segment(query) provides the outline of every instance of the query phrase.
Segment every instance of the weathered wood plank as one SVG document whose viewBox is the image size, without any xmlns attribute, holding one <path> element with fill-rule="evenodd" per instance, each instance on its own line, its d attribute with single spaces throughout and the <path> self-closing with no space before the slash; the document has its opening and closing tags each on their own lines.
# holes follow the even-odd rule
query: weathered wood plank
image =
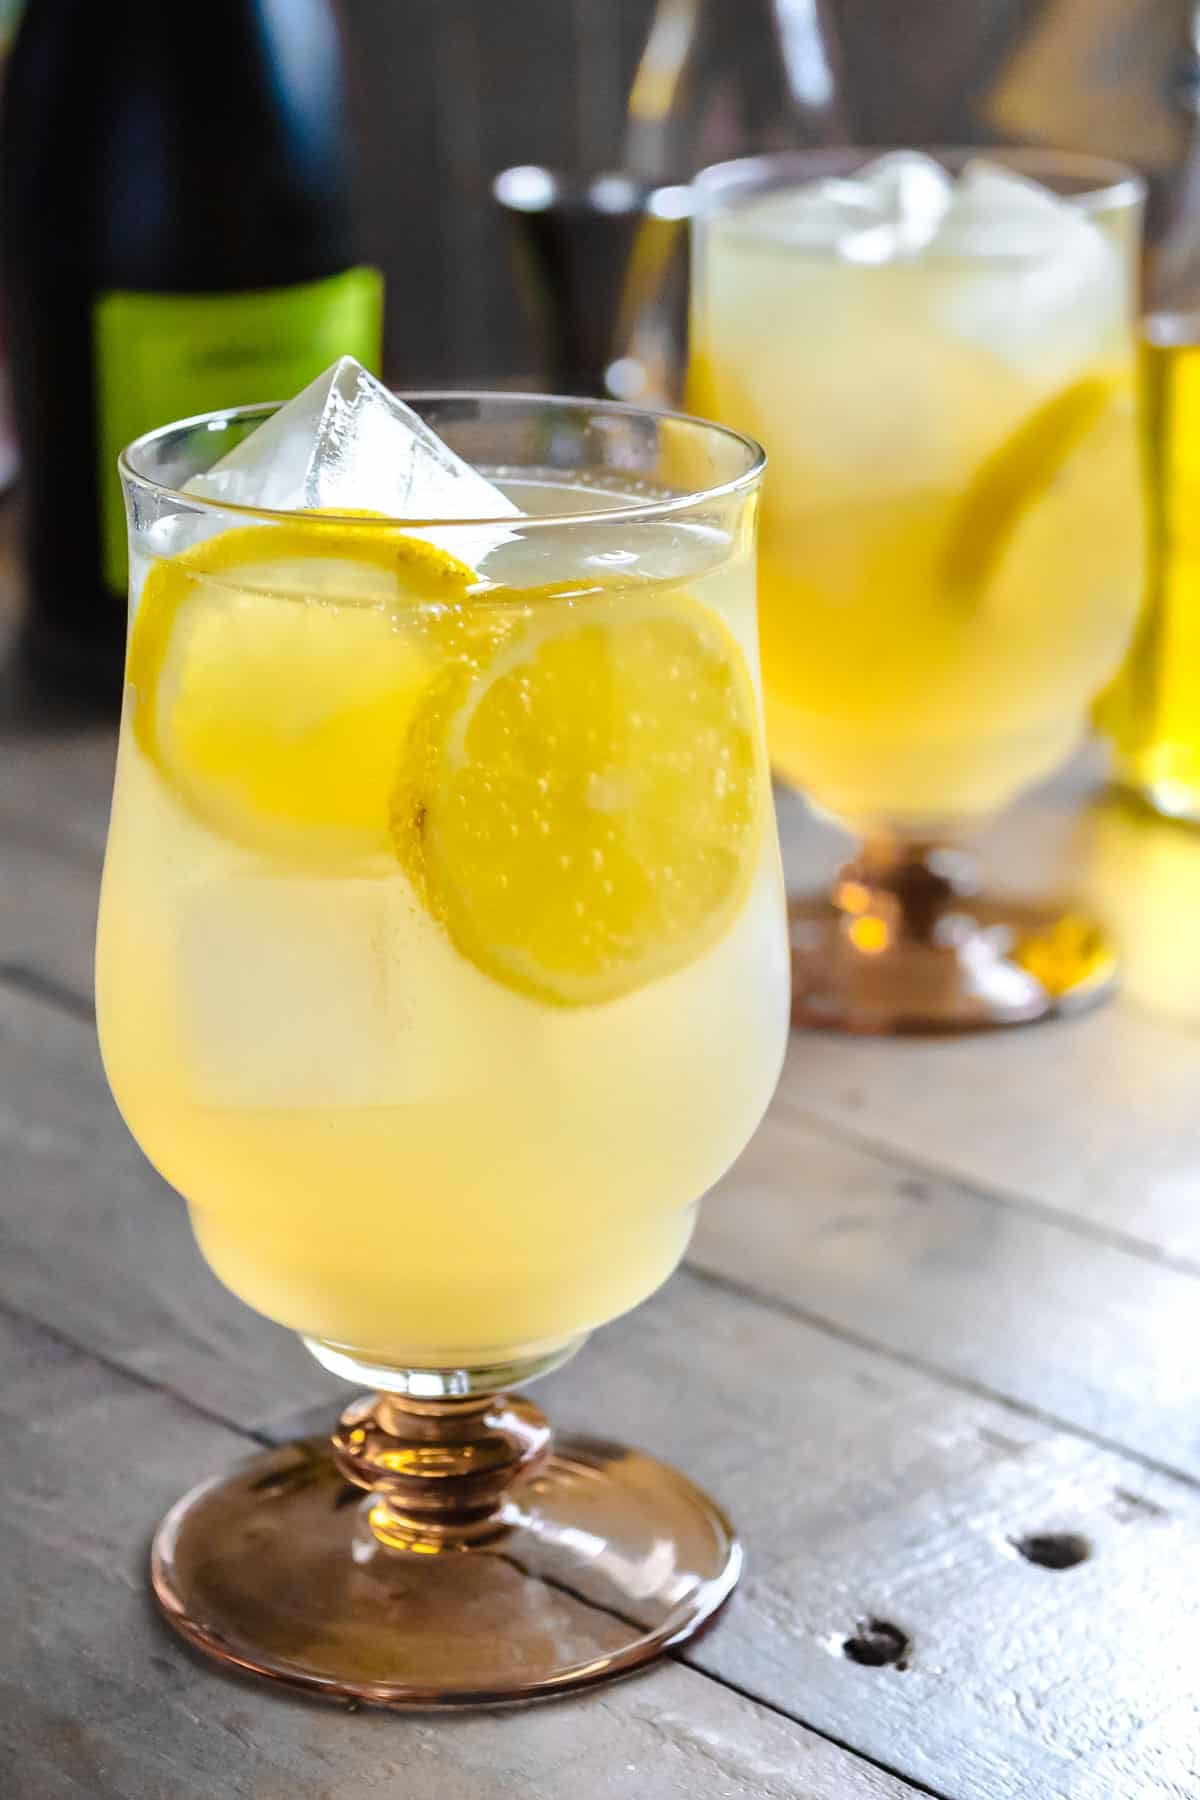
<svg viewBox="0 0 1200 1800">
<path fill-rule="evenodd" d="M 17 1800 L 334 1800 L 363 1792 L 399 1800 L 476 1800 L 484 1793 L 559 1800 L 568 1792 L 606 1800 L 698 1800 L 902 1800 L 911 1790 L 801 1728 L 678 1663 L 667 1662 L 645 1677 L 578 1700 L 520 1712 L 431 1720 L 292 1701 L 263 1685 L 223 1677 L 187 1651 L 154 1614 L 146 1592 L 146 1543 L 157 1519 L 184 1486 L 248 1450 L 245 1439 L 73 1352 L 31 1326 L 0 1318 L 0 1420 L 19 1453 L 0 1458 L 0 1491 L 9 1553 L 0 1561 L 0 1608 L 9 1625 L 0 1638 L 0 1742 L 4 1792 Z"/>
<path fill-rule="evenodd" d="M 1200 1595 L 1178 1575 L 1200 1551 L 1200 1496 L 1183 1484 L 750 1299 L 684 1273 L 642 1310 L 605 1332 L 547 1391 L 563 1422 L 653 1445 L 719 1493 L 735 1513 L 749 1543 L 756 1579 L 704 1653 L 706 1668 L 842 1742 L 959 1800 L 1041 1800 L 1064 1775 L 1066 1746 L 1079 1746 L 1078 1794 L 1099 1800 L 1105 1755 L 1124 1756 L 1148 1796 L 1173 1792 L 1163 1772 L 1190 1753 L 1182 1732 L 1192 1688 L 1178 1652 L 1200 1615 Z M 288 1339 L 224 1297 L 204 1272 L 177 1207 L 129 1167 L 110 1186 L 115 1121 L 99 1126 L 100 1073 L 93 1071 L 93 1102 L 80 1108 L 81 1076 L 59 1061 L 68 1035 L 86 1042 L 85 1028 L 43 1007 L 44 1025 L 22 1018 L 21 1052 L 38 1074 L 34 1121 L 53 1136 L 82 1121 L 58 1189 L 41 1189 L 44 1229 L 10 1223 L 0 1291 L 84 1345 L 246 1426 L 281 1430 L 288 1405 L 333 1412 L 326 1382 Z M 850 1664 L 837 1649 L 862 1615 L 893 1619 L 926 1653 L 918 1679 Z M 1065 1528 L 1097 1539 L 1094 1567 L 1055 1574 L 1011 1557 L 1006 1537 Z M 1122 1511 L 1122 1533 L 1100 1540 L 1110 1506 Z M 6 1013 L 37 1011 L 34 1001 L 10 999 Z M 1136 1363 L 1138 1334 L 1130 1329 L 1123 1355 Z M 996 1591 L 979 1631 L 981 1590 Z M 1073 1609 L 1062 1596 L 1087 1592 L 1087 1606 Z M 38 1213 L 36 1185 L 19 1211 Z M 1021 1360 L 1028 1335 L 1022 1328 L 1011 1357 Z M 1117 1645 L 1138 1646 L 1126 1669 Z M 32 1095 L 13 1109 L 26 1121 Z"/>
<path fill-rule="evenodd" d="M 1152 1479 L 1129 1489 L 1120 1463 L 1098 1452 L 1082 1456 L 1061 1442 L 1014 1453 L 985 1473 L 947 1468 L 943 1481 L 809 1535 L 800 1520 L 790 1559 L 755 1579 L 726 1636 L 699 1647 L 694 1660 L 789 1710 L 801 1706 L 806 1719 L 962 1800 L 1112 1800 L 1189 1799 L 1200 1791 L 1200 1764 L 1190 1638 L 1195 1628 L 1195 1586 L 1183 1572 L 1194 1567 L 1196 1517 L 1179 1518 L 1177 1496 Z M 888 1622 L 911 1639 L 903 1669 L 848 1664 L 841 1647 L 863 1619 Z M 1079 1535 L 1091 1549 L 1086 1563 L 1060 1570 L 1030 1564 L 1011 1542 L 1029 1533 Z"/>
<path fill-rule="evenodd" d="M 830 1032 L 798 1034 L 794 1054 L 801 1062 L 794 1104 L 846 1136 L 930 1170 L 1200 1264 L 1200 1035 L 1200 837 L 1093 795 L 1097 764 L 1087 761 L 1013 810 L 985 840 L 985 867 L 995 884 L 1029 892 L 1074 892 L 1112 927 L 1124 954 L 1130 991 L 1092 1014 L 1073 1021 L 953 1039 L 851 1040 Z M 796 889 L 817 889 L 837 860 L 844 842 L 830 827 L 816 824 L 793 797 L 781 796 L 780 821 L 789 876 Z"/>
<path fill-rule="evenodd" d="M 0 1214 L 0 1300 L 123 1366 L 223 1416 L 249 1426 L 319 1395 L 345 1393 L 341 1384 L 320 1372 L 292 1334 L 263 1325 L 215 1281 L 192 1246 L 182 1203 L 146 1163 L 119 1119 L 105 1083 L 93 1031 L 38 999 L 7 993 L 0 996 L 0 1148 L 4 1201 Z"/>
<path fill-rule="evenodd" d="M 38 730 L 0 720 L 0 857 L 7 858 L 9 841 L 36 845 L 57 852 L 97 875 L 102 858 L 109 811 L 115 750 L 115 731 L 108 727 Z"/>
<path fill-rule="evenodd" d="M 76 861 L 36 841 L 24 841 L 4 833 L 0 826 L 0 978 L 35 987 L 44 984 L 51 993 L 61 988 L 80 1014 L 86 1014 L 92 1005 L 94 949 L 98 878 L 91 858 Z"/>
<path fill-rule="evenodd" d="M 1058 1793 L 1086 1796 L 1189 1794 L 1172 1773 L 1185 1770 L 1192 1745 L 1186 1643 L 1197 1598 L 1178 1577 L 1195 1555 L 1200 1507 L 1184 1489 L 914 1376 L 880 1367 L 880 1360 L 686 1280 L 599 1341 L 548 1388 L 560 1411 L 600 1431 L 653 1433 L 657 1447 L 714 1485 L 737 1510 L 759 1573 L 699 1655 L 702 1665 L 959 1800 L 1037 1800 Z M 71 1538 L 71 1486 L 112 1467 L 128 1440 L 107 1376 L 88 1435 L 56 1394 L 7 1386 L 5 1404 L 59 1425 L 81 1457 L 72 1472 L 43 1469 L 40 1487 L 62 1506 L 49 1542 L 56 1555 Z M 135 1399 L 137 1490 L 149 1520 L 177 1486 L 238 1448 L 194 1418 L 167 1432 L 142 1417 L 157 1397 Z M 906 1671 L 849 1664 L 838 1648 L 864 1614 L 892 1621 L 914 1640 Z M 1086 1533 L 1094 1548 L 1086 1568 L 1052 1573 L 1015 1557 L 1008 1539 L 1055 1529 Z M 111 1480 L 99 1484 L 119 1508 L 100 1545 L 85 1545 L 96 1567 L 133 1584 L 140 1562 L 128 1563 L 129 1492 Z M 77 1359 L 39 1342 L 35 1371 Z M 73 1675 L 83 1647 L 64 1655 Z M 92 1716 L 72 1698 L 70 1718 Z M 111 1631 L 110 1594 L 100 1611 Z M 204 1717 L 202 1691 L 190 1703 Z"/>
<path fill-rule="evenodd" d="M 1200 1278 L 1080 1233 L 1068 1223 L 1028 1215 L 940 1177 L 919 1178 L 893 1161 L 839 1142 L 805 1122 L 804 1055 L 795 1045 L 768 1118 L 733 1172 L 703 1206 L 688 1263 L 772 1298 L 818 1321 L 1122 1446 L 1200 1480 L 1200 1375 L 1191 1352 L 1200 1302 Z"/>
<path fill-rule="evenodd" d="M 547 1388 L 560 1410 L 613 1434 L 652 1419 L 656 1449 L 696 1473 L 727 1500 L 747 1537 L 753 1573 L 725 1623 L 691 1655 L 701 1665 L 955 1800 L 1126 1800 L 1200 1792 L 1190 1639 L 1200 1608 L 1194 1569 L 1200 1531 L 1200 1498 L 1193 1489 L 941 1384 L 684 1275 L 588 1350 Z M 843 1642 L 871 1617 L 892 1624 L 912 1640 L 906 1669 L 860 1667 L 842 1655 Z M 1079 1567 L 1053 1571 L 1023 1559 L 1010 1542 L 1031 1533 L 1079 1533 L 1092 1549 Z"/>
</svg>

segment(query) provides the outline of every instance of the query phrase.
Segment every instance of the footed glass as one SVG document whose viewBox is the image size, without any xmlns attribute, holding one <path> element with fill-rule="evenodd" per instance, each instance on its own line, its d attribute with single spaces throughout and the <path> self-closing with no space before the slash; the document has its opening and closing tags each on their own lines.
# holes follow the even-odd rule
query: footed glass
<svg viewBox="0 0 1200 1800">
<path fill-rule="evenodd" d="M 698 179 L 689 401 L 695 411 L 757 434 L 769 450 L 760 565 L 766 721 L 776 773 L 854 833 L 860 848 L 827 895 L 795 895 L 791 909 L 795 1020 L 864 1032 L 977 1028 L 1028 1021 L 1094 1002 L 1110 989 L 1116 959 L 1101 929 L 1070 907 L 979 893 L 970 837 L 1021 790 L 1049 774 L 1085 735 L 1090 704 L 1120 659 L 1138 608 L 1143 547 L 1132 324 L 1142 183 L 1122 167 L 1063 153 L 992 149 L 918 154 L 844 150 L 767 157 L 713 167 Z"/>
<path fill-rule="evenodd" d="M 611 1443 L 554 1436 L 538 1407 L 510 1390 L 567 1361 L 591 1331 L 642 1301 L 667 1278 L 687 1245 L 696 1204 L 753 1132 L 776 1082 L 787 1030 L 785 911 L 759 706 L 754 599 L 755 514 L 763 457 L 752 441 L 713 425 L 611 405 L 515 396 L 424 395 L 411 402 L 439 435 L 522 511 L 473 521 L 251 510 L 184 490 L 272 410 L 250 409 L 171 426 L 135 443 L 122 459 L 133 555 L 127 683 L 98 937 L 97 1004 L 104 1061 L 118 1105 L 148 1158 L 187 1200 L 198 1244 L 219 1278 L 252 1307 L 298 1332 L 323 1366 L 374 1393 L 350 1403 L 332 1437 L 265 1451 L 182 1498 L 155 1536 L 153 1586 L 170 1622 L 218 1660 L 296 1687 L 403 1707 L 491 1703 L 549 1694 L 628 1669 L 698 1629 L 732 1590 L 741 1552 L 721 1507 L 655 1457 Z"/>
</svg>

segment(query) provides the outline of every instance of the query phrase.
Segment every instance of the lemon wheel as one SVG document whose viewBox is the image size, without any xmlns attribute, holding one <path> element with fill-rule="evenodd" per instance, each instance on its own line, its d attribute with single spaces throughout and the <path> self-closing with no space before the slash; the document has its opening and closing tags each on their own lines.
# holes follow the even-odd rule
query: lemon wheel
<svg viewBox="0 0 1200 1800">
<path fill-rule="evenodd" d="M 756 699 L 741 649 L 719 618 L 685 593 L 625 593 L 538 608 L 480 667 L 453 666 L 428 694 L 414 719 L 391 809 L 396 853 L 429 909 L 464 956 L 498 981 L 547 1003 L 573 1007 L 615 999 L 694 960 L 722 934 L 743 902 L 755 866 L 764 794 Z"/>
<path fill-rule="evenodd" d="M 475 578 L 473 570 L 432 546 L 388 527 L 308 516 L 286 525 L 235 528 L 149 566 L 131 636 L 126 678 L 132 690 L 132 726 L 139 746 L 183 803 L 209 827 L 251 849 L 321 865 L 388 851 L 388 800 L 408 719 L 433 665 L 428 630 L 441 605 L 454 608 Z"/>
</svg>

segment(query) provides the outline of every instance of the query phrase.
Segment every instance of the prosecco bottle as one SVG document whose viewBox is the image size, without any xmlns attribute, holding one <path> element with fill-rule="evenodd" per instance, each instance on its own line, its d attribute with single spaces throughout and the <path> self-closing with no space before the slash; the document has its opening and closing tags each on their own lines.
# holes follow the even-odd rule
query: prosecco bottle
<svg viewBox="0 0 1200 1800">
<path fill-rule="evenodd" d="M 125 521 L 115 463 L 123 444 L 156 425 L 224 406 L 288 398 L 343 352 L 377 369 L 382 321 L 382 277 L 362 260 L 355 226 L 342 44 L 332 0 L 207 0 L 203 7 L 110 0 L 28 0 L 8 68 L 0 143 L 0 247 L 22 476 L 28 603 L 19 644 L 41 686 L 115 702 L 119 696 L 126 581 Z"/>
</svg>

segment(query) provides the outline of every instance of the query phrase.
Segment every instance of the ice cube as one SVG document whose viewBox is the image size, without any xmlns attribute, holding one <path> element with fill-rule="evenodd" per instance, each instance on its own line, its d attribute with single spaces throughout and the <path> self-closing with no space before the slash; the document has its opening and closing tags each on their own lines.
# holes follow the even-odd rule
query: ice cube
<svg viewBox="0 0 1200 1800">
<path fill-rule="evenodd" d="M 445 444 L 419 416 L 351 357 L 342 358 L 205 472 L 187 482 L 186 491 L 220 501 L 272 510 L 372 510 L 398 520 L 494 519 L 520 516 L 518 507 Z M 509 534 L 496 529 L 480 532 L 423 530 L 418 534 L 473 563 Z"/>
<path fill-rule="evenodd" d="M 942 235 L 944 248 L 952 248 L 955 254 L 1006 256 L 1038 255 L 1055 248 L 1058 239 L 1088 222 L 1073 203 L 1012 169 L 976 157 L 965 165 L 953 194 L 953 200 Z"/>
<path fill-rule="evenodd" d="M 951 178 L 940 162 L 920 152 L 902 150 L 885 154 L 860 168 L 850 184 L 870 198 L 879 216 L 879 223 L 841 242 L 841 254 L 852 261 L 879 262 L 917 255 L 934 241 L 951 206 L 954 190 Z"/>
<path fill-rule="evenodd" d="M 852 181 L 830 177 L 766 196 L 738 215 L 753 232 L 772 241 L 795 249 L 834 250 L 845 240 L 884 222 L 876 199 Z"/>
<path fill-rule="evenodd" d="M 892 151 L 863 166 L 852 177 L 824 178 L 764 198 L 745 215 L 755 231 L 789 247 L 816 250 L 832 250 L 851 261 L 870 263 L 917 255 L 933 240 L 948 209 L 953 189 L 950 177 L 937 161 L 918 152 Z"/>
<path fill-rule="evenodd" d="M 178 900 L 175 1009 L 181 1054 L 198 1105 L 219 1110 L 364 1109 L 436 1102 L 485 1086 L 492 1074 L 484 1034 L 465 1033 L 441 956 L 453 966 L 462 963 L 434 926 L 414 913 L 411 895 L 400 880 L 231 874 L 200 882 Z"/>
<path fill-rule="evenodd" d="M 951 331 L 984 347 L 1039 383 L 1066 379 L 1079 367 L 1104 355 L 1126 328 L 1129 303 L 1127 276 L 1118 247 L 1079 205 L 1004 167 L 976 158 L 965 167 L 936 243 L 939 251 L 964 261 L 962 273 L 949 280 L 943 317 Z"/>
<path fill-rule="evenodd" d="M 183 1061 L 192 1072 L 201 1104 L 218 1108 L 343 1107 L 384 1105 L 396 1100 L 397 1047 L 389 1031 L 388 978 L 384 884 L 367 880 L 332 881 L 235 876 L 205 883 L 183 898 L 180 908 L 177 967 L 180 981 L 178 1013 Z"/>
<path fill-rule="evenodd" d="M 238 504 L 277 510 L 322 508 L 371 509 L 399 519 L 491 518 L 516 514 L 518 509 L 488 481 L 447 447 L 419 416 L 351 357 L 342 358 L 208 470 L 188 483 L 188 490 Z"/>
</svg>

